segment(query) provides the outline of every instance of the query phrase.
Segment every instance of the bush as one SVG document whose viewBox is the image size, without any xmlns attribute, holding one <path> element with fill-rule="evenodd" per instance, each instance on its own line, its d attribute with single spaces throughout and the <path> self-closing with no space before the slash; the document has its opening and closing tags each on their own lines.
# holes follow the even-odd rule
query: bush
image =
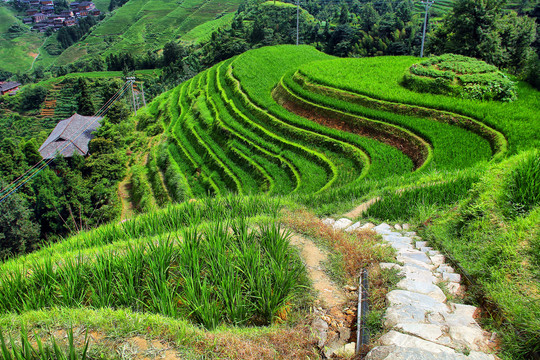
<svg viewBox="0 0 540 360">
<path fill-rule="evenodd" d="M 41 86 L 36 85 L 34 86 L 28 86 L 24 87 L 20 93 L 20 110 L 23 111 L 34 110 L 39 109 L 41 104 L 45 99 L 47 94 L 47 90 Z"/>
<path fill-rule="evenodd" d="M 411 66 L 404 76 L 402 85 L 416 92 L 425 92 L 437 94 L 454 95 L 477 100 L 496 100 L 509 102 L 517 99 L 515 84 L 494 66 L 479 60 L 460 55 L 448 54 L 432 58 Z"/>
</svg>

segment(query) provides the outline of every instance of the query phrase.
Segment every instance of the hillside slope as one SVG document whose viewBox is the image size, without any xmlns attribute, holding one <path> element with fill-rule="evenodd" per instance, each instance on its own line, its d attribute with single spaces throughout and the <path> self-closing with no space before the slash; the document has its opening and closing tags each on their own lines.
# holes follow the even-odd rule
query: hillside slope
<svg viewBox="0 0 540 360">
<path fill-rule="evenodd" d="M 100 23 L 87 38 L 69 48 L 58 58 L 57 63 L 61 65 L 72 62 L 86 55 L 97 54 L 101 55 L 116 54 L 122 52 L 128 52 L 132 54 L 141 54 L 162 48 L 167 42 L 176 40 L 186 33 L 200 25 L 236 11 L 241 1 L 237 0 L 220 1 L 216 0 L 187 0 L 180 2 L 169 0 L 130 0 L 126 4 L 112 12 L 110 16 Z"/>
<path fill-rule="evenodd" d="M 10 8 L 6 6 L 0 6 L 0 69 L 12 72 L 23 71 L 30 69 L 32 62 L 37 55 L 40 47 L 45 39 L 43 34 L 28 31 L 17 33 L 11 33 L 7 30 L 13 25 L 20 25 L 23 29 L 27 29 L 27 26 L 22 24 L 22 22 L 18 19 Z"/>
</svg>

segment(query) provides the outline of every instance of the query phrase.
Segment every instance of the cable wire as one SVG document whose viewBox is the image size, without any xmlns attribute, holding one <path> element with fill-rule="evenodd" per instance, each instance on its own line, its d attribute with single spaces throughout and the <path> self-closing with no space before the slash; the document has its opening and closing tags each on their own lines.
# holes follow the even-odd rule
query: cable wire
<svg viewBox="0 0 540 360">
<path fill-rule="evenodd" d="M 48 160 L 42 159 L 31 168 L 24 173 L 3 189 L 0 193 L 0 204 L 4 201 L 51 163 L 56 158 L 52 158 Z M 112 104 L 125 94 L 132 82 L 133 81 L 127 81 L 120 90 L 119 90 L 92 116 L 94 120 L 88 124 L 85 128 L 80 131 L 71 139 L 67 139 L 66 145 L 58 151 L 60 154 L 88 129 L 93 124 L 108 113 Z M 38 168 L 34 170 L 37 166 Z"/>
</svg>

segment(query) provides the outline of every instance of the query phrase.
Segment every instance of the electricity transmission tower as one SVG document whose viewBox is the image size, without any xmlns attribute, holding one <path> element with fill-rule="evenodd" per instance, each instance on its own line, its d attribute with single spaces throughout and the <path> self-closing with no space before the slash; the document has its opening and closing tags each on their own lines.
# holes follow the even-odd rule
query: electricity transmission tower
<svg viewBox="0 0 540 360">
<path fill-rule="evenodd" d="M 422 39 L 421 50 L 421 58 L 423 57 L 424 47 L 425 37 L 427 24 L 428 12 L 431 7 L 435 2 L 435 0 L 421 0 L 422 4 L 424 4 L 425 8 L 425 15 L 424 22 Z"/>
</svg>

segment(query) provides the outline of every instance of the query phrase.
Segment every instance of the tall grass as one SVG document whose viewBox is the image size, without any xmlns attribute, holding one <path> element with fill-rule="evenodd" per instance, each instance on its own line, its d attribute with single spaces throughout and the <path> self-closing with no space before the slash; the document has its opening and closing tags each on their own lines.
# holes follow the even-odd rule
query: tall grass
<svg viewBox="0 0 540 360">
<path fill-rule="evenodd" d="M 463 176 L 436 184 L 430 184 L 422 185 L 401 191 L 392 190 L 383 195 L 381 200 L 371 205 L 363 215 L 383 220 L 406 220 L 419 216 L 422 207 L 431 206 L 441 207 L 455 203 L 464 197 L 478 179 L 478 176 Z M 429 219 L 423 219 L 424 221 Z"/>
<path fill-rule="evenodd" d="M 9 275 L 0 275 L 0 313 L 45 309 L 55 306 L 131 308 L 136 311 L 147 311 L 175 318 L 187 316 L 211 330 L 223 322 L 236 325 L 253 324 L 270 324 L 278 312 L 288 304 L 299 289 L 303 266 L 297 255 L 290 247 L 287 234 L 276 221 L 259 223 L 258 229 L 250 229 L 245 218 L 232 221 L 218 221 L 206 228 L 185 230 L 179 238 L 164 235 L 129 245 L 127 249 L 101 253 L 92 259 L 66 261 L 54 268 L 51 261 L 36 263 L 28 269 L 20 268 Z"/>
<path fill-rule="evenodd" d="M 22 265 L 29 267 L 34 260 L 42 261 L 48 257 L 61 260 L 62 254 L 127 241 L 131 239 L 139 239 L 169 233 L 173 233 L 188 227 L 194 227 L 206 221 L 220 220 L 224 221 L 238 217 L 252 218 L 261 215 L 276 217 L 282 207 L 281 199 L 264 196 L 250 196 L 246 197 L 229 195 L 225 197 L 215 198 L 207 198 L 192 202 L 187 202 L 180 204 L 172 205 L 154 212 L 137 216 L 127 221 L 119 223 L 111 223 L 89 231 L 84 232 L 25 256 L 8 260 L 0 265 L 0 276 L 5 275 L 9 270 L 17 268 Z"/>
<path fill-rule="evenodd" d="M 506 189 L 506 195 L 510 206 L 509 213 L 523 215 L 529 212 L 532 208 L 540 203 L 540 151 L 536 150 L 529 154 L 525 159 L 521 160 L 517 166 L 512 172 L 508 178 Z"/>
<path fill-rule="evenodd" d="M 74 338 L 73 329 L 69 328 L 67 332 L 68 342 L 67 352 L 61 348 L 54 337 L 51 337 L 51 345 L 45 344 L 39 336 L 35 336 L 35 341 L 36 345 L 33 345 L 29 338 L 28 333 L 23 326 L 21 330 L 20 344 L 18 344 L 12 339 L 7 343 L 1 331 L 0 334 L 0 360 L 80 360 L 84 360 L 88 358 L 89 339 L 86 337 L 84 346 L 81 351 L 76 348 Z"/>
</svg>

